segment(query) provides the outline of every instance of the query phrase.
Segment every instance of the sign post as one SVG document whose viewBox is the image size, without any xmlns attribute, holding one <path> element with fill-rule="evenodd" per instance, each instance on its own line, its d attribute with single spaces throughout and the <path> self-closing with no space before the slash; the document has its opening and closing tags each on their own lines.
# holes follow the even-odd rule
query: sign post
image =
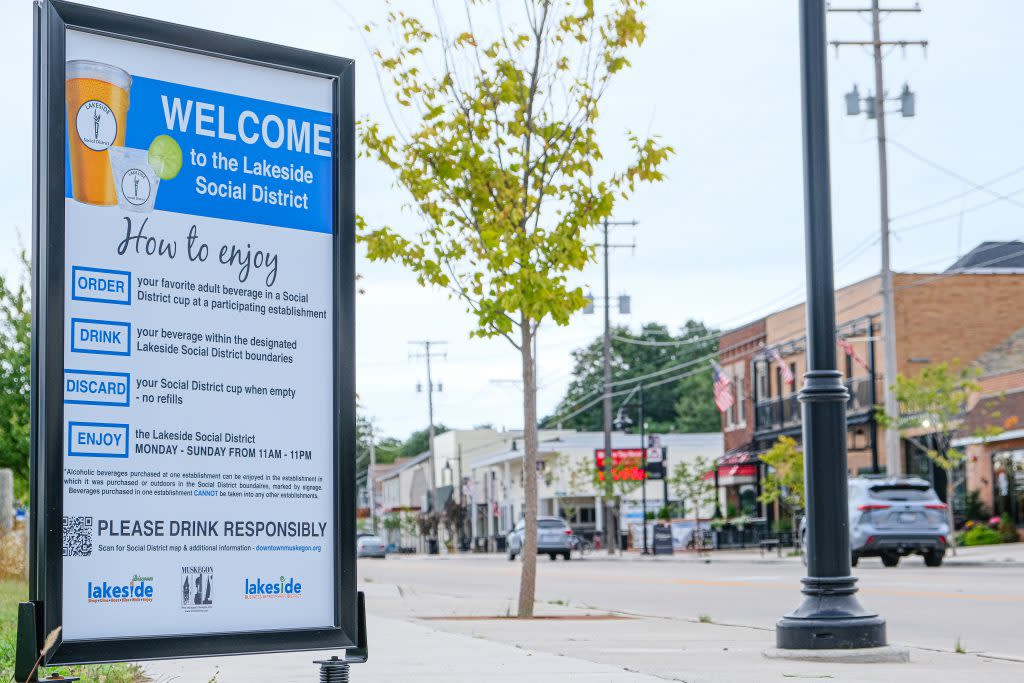
<svg viewBox="0 0 1024 683">
<path fill-rule="evenodd" d="M 355 580 L 354 221 L 354 65 L 344 59 L 52 0 L 35 5 L 35 95 L 34 298 L 32 366 L 32 505 L 30 602 L 20 611 L 19 652 L 32 653 L 59 626 L 56 644 L 43 656 L 43 665 L 342 648 L 365 660 L 366 642 Z M 26 676 L 32 664 L 21 656 L 16 674 Z"/>
</svg>

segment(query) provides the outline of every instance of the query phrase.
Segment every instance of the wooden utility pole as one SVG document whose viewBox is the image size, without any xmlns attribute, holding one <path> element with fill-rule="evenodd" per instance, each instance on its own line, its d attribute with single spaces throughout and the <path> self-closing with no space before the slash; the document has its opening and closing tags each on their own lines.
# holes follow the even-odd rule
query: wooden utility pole
<svg viewBox="0 0 1024 683">
<path fill-rule="evenodd" d="M 896 353 L 895 319 L 893 281 L 891 266 L 890 229 L 885 111 L 886 95 L 883 76 L 883 46 L 896 46 L 905 48 L 909 45 L 927 47 L 927 40 L 881 40 L 881 14 L 900 12 L 921 12 L 917 5 L 911 8 L 881 8 L 878 0 L 871 0 L 870 8 L 830 8 L 829 12 L 871 13 L 872 41 L 829 41 L 837 49 L 844 46 L 871 47 L 874 61 L 874 86 L 873 105 L 869 111 L 869 118 L 873 115 L 876 121 L 879 172 L 881 247 L 882 344 L 883 350 L 883 401 L 886 415 L 899 415 L 899 410 L 893 389 L 898 373 L 898 361 Z M 900 476 L 903 470 L 900 449 L 900 437 L 898 429 L 890 427 L 884 430 L 886 457 L 886 471 L 889 476 Z"/>
<path fill-rule="evenodd" d="M 435 386 L 432 380 L 432 367 L 431 362 L 433 358 L 448 358 L 446 353 L 431 352 L 432 347 L 446 344 L 448 342 L 442 341 L 421 340 L 423 341 L 410 341 L 409 344 L 420 346 L 424 349 L 422 353 L 410 353 L 410 359 L 425 359 L 427 377 L 426 388 L 428 399 L 428 446 L 429 454 L 428 458 L 429 466 L 428 484 L 430 488 L 430 499 L 433 512 L 440 513 L 436 482 L 435 459 L 435 431 L 433 397 Z M 440 391 L 439 384 L 436 389 Z"/>
</svg>

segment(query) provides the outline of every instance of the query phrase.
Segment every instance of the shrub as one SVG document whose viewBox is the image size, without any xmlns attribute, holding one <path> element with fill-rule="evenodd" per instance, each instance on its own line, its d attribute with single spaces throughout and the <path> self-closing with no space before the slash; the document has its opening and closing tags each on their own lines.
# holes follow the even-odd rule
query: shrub
<svg viewBox="0 0 1024 683">
<path fill-rule="evenodd" d="M 988 510 L 981 500 L 980 491 L 975 488 L 967 492 L 964 511 L 965 517 L 969 520 L 985 520 L 989 515 Z"/>
<path fill-rule="evenodd" d="M 982 526 L 976 526 L 963 534 L 963 545 L 968 546 L 974 546 L 998 544 L 1003 542 L 999 532 Z"/>
<path fill-rule="evenodd" d="M 776 533 L 786 533 L 792 531 L 792 519 L 788 517 L 778 519 L 773 522 L 773 531 Z"/>
<path fill-rule="evenodd" d="M 1013 543 L 1018 541 L 1017 528 L 1007 513 L 1003 513 L 998 524 L 997 531 L 1003 543 Z"/>
</svg>

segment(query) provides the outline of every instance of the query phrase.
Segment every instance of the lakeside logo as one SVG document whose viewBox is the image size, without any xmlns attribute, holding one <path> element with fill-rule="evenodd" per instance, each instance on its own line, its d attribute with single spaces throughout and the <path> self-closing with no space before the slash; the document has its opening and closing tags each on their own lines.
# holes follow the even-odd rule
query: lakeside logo
<svg viewBox="0 0 1024 683">
<path fill-rule="evenodd" d="M 76 116 L 76 127 L 78 135 L 84 145 L 92 151 L 104 151 L 112 145 L 117 136 L 118 125 L 115 115 L 109 106 L 100 100 L 89 100 L 81 105 Z"/>
<path fill-rule="evenodd" d="M 182 609 L 188 612 L 209 611 L 213 606 L 212 586 L 213 572 L 212 566 L 194 566 L 182 566 L 182 584 L 181 605 Z"/>
<path fill-rule="evenodd" d="M 151 184 L 144 170 L 133 168 L 126 171 L 123 175 L 121 185 L 122 196 L 130 203 L 137 206 L 147 202 L 151 193 Z"/>
<path fill-rule="evenodd" d="M 293 577 L 286 578 L 283 574 L 278 581 L 267 581 L 259 578 L 252 580 L 245 578 L 245 599 L 280 599 L 299 598 L 303 588 L 302 584 Z"/>
<path fill-rule="evenodd" d="M 153 577 L 134 574 L 128 583 L 112 583 L 105 580 L 87 583 L 87 599 L 89 603 L 152 603 L 155 591 Z"/>
</svg>

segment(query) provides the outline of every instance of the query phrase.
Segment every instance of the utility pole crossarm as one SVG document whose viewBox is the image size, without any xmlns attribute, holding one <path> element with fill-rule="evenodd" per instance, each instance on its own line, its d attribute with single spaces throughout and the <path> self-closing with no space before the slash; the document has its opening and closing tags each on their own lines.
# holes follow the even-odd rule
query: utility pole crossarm
<svg viewBox="0 0 1024 683">
<path fill-rule="evenodd" d="M 921 47 L 928 47 L 928 40 L 881 40 L 877 42 L 872 40 L 829 40 L 828 44 L 834 47 L 843 47 L 849 45 L 857 45 L 861 47 L 872 46 L 880 46 L 891 45 L 901 47 L 906 47 L 911 45 L 915 45 Z"/>
<path fill-rule="evenodd" d="M 869 13 L 877 10 L 875 7 L 849 8 L 834 8 L 829 5 L 827 11 L 830 13 Z M 912 7 L 896 8 L 876 8 L 881 13 L 919 13 L 922 11 L 919 5 L 916 4 Z"/>
<path fill-rule="evenodd" d="M 865 40 L 861 41 L 849 40 L 833 40 L 828 43 L 834 47 L 851 46 L 898 46 L 902 47 L 913 46 L 927 47 L 929 43 L 927 40 L 887 40 L 871 41 Z"/>
</svg>

